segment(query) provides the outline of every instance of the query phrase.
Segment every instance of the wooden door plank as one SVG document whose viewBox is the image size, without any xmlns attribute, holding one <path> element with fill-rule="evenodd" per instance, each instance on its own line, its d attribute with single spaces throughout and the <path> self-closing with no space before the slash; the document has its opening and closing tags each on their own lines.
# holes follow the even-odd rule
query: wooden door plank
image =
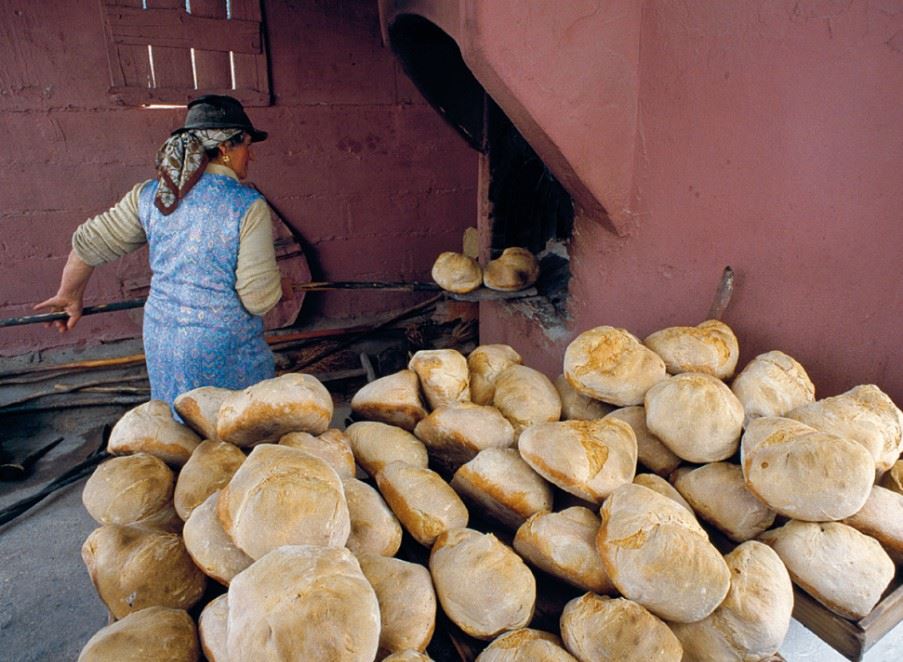
<svg viewBox="0 0 903 662">
<path fill-rule="evenodd" d="M 226 20 L 190 15 L 182 9 L 143 9 L 125 8 L 109 8 L 108 18 L 113 40 L 117 44 L 132 44 L 188 48 L 192 47 L 204 50 L 242 53 L 255 55 L 262 53 L 260 24 L 256 21 L 240 20 Z"/>
<path fill-rule="evenodd" d="M 235 86 L 236 92 L 252 97 L 256 93 L 266 99 L 265 103 L 252 105 L 270 105 L 270 97 L 269 74 L 264 28 L 260 22 L 261 44 L 261 53 L 256 55 L 233 52 L 232 58 L 234 64 Z M 232 0 L 232 20 L 239 20 L 262 21 L 261 5 L 260 0 Z"/>
</svg>

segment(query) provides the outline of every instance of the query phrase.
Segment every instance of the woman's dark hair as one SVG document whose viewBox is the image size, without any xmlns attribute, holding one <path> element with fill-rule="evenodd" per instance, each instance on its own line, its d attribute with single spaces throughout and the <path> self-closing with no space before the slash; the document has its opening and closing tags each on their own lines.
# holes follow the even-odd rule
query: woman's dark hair
<svg viewBox="0 0 903 662">
<path fill-rule="evenodd" d="M 227 140 L 221 143 L 231 147 L 242 143 L 244 139 L 245 133 L 240 131 L 238 134 Z M 211 162 L 219 156 L 219 146 L 205 150 L 206 155 Z"/>
</svg>

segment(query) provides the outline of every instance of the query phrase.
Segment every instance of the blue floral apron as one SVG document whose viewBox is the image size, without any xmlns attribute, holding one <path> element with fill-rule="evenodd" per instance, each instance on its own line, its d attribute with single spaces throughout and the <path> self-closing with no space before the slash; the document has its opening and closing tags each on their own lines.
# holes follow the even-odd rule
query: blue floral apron
<svg viewBox="0 0 903 662">
<path fill-rule="evenodd" d="M 260 197 L 259 193 L 224 175 L 205 173 L 172 214 L 163 216 L 153 204 L 157 181 L 150 182 L 142 189 L 139 200 L 139 216 L 147 236 L 152 277 L 149 297 L 144 308 L 143 338 L 152 398 L 172 403 L 181 393 L 203 386 L 240 389 L 275 375 L 273 356 L 263 338 L 263 319 L 246 312 L 235 289 L 241 221 L 251 204 Z"/>
</svg>

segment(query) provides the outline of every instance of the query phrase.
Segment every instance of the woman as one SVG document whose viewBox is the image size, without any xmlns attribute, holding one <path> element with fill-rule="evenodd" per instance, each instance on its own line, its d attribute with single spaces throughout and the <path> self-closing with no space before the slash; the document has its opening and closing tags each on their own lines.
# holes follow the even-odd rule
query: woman
<svg viewBox="0 0 903 662">
<path fill-rule="evenodd" d="M 189 103 L 184 126 L 173 133 L 156 154 L 157 178 L 136 185 L 114 208 L 82 224 L 73 235 L 72 246 L 57 294 L 34 308 L 68 312 L 69 320 L 54 323 L 61 333 L 75 328 L 81 315 L 84 291 L 95 266 L 109 262 L 148 243 L 152 279 L 144 313 L 143 337 L 152 397 L 172 404 L 178 395 L 201 385 L 240 389 L 275 375 L 273 356 L 263 338 L 262 315 L 276 305 L 282 294 L 273 244 L 270 211 L 261 194 L 239 182 L 246 177 L 252 156 L 251 143 L 265 140 L 268 134 L 254 128 L 239 102 L 228 96 L 206 95 Z"/>
</svg>

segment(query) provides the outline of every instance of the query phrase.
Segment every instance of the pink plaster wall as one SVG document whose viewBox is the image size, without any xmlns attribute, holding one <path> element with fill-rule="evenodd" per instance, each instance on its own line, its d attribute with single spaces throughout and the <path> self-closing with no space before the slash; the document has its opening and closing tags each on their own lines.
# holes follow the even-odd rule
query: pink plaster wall
<svg viewBox="0 0 903 662">
<path fill-rule="evenodd" d="M 250 176 L 315 249 L 316 276 L 333 280 L 426 280 L 436 253 L 459 248 L 464 227 L 473 224 L 476 212 L 476 155 L 419 96 L 381 40 L 376 2 L 369 0 L 266 0 L 263 4 L 267 21 L 274 106 L 248 109 L 254 122 L 270 131 L 270 140 L 257 146 Z M 54 293 L 73 229 L 83 220 L 115 203 L 134 183 L 153 176 L 153 155 L 165 136 L 182 122 L 184 110 L 146 110 L 117 106 L 107 92 L 110 83 L 98 0 L 46 1 L 9 0 L 0 4 L 0 147 L 4 162 L 0 182 L 0 317 L 30 314 L 30 305 Z M 38 326 L 0 329 L 0 354 L 14 354 L 64 343 L 85 343 L 140 335 L 140 312 L 124 312 L 85 318 L 74 333 L 62 338 Z M 401 294 L 338 293 L 307 296 L 304 314 L 320 325 L 401 308 L 419 299 Z M 87 294 L 87 304 L 131 298 L 132 288 L 149 280 L 143 252 L 97 270 Z"/>
</svg>

